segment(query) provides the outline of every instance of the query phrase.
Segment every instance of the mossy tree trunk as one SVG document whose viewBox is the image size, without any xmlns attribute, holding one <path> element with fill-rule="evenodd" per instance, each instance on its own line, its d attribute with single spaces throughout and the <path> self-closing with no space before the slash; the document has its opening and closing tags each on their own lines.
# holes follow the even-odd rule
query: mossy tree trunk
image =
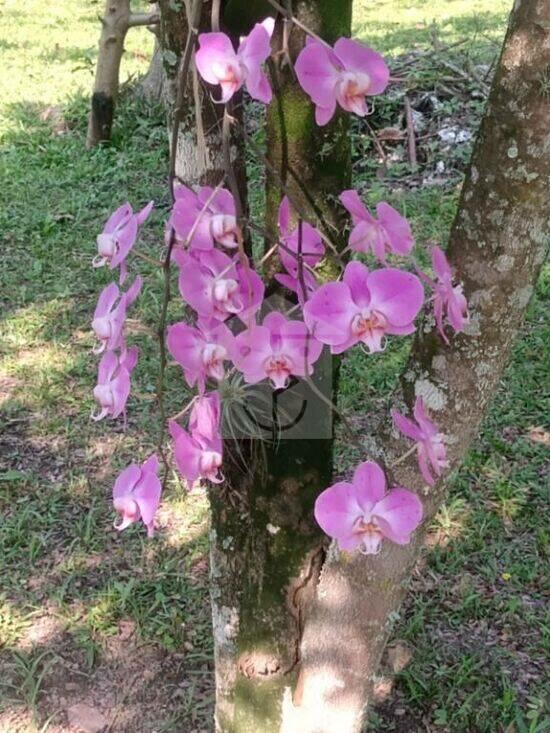
<svg viewBox="0 0 550 733">
<path fill-rule="evenodd" d="M 497 388 L 513 342 L 518 333 L 547 248 L 550 207 L 548 192 L 550 153 L 548 82 L 545 70 L 550 64 L 550 5 L 539 0 L 516 0 L 495 78 L 450 237 L 449 257 L 464 285 L 471 309 L 471 322 L 466 332 L 454 338 L 447 348 L 430 320 L 419 327 L 394 405 L 411 409 L 415 396 L 422 395 L 448 441 L 448 454 L 452 469 L 458 465 L 478 431 L 488 405 Z M 360 733 L 373 687 L 373 681 L 391 626 L 424 541 L 420 531 L 408 547 L 385 543 L 379 556 L 344 556 L 332 547 L 324 565 L 303 632 L 301 673 L 294 699 L 285 709 L 284 733 Z M 422 495 L 425 513 L 424 529 L 441 505 L 447 491 L 444 480 L 427 493 L 413 455 L 408 460 L 387 471 L 392 486 L 407 486 Z M 389 466 L 408 446 L 387 427 L 376 437 L 380 453 L 374 457 Z"/>
<path fill-rule="evenodd" d="M 217 691 L 216 730 L 222 733 L 278 733 L 281 727 L 284 692 L 293 685 L 300 667 L 300 641 L 308 606 L 313 596 L 324 557 L 324 539 L 313 519 L 314 498 L 332 481 L 332 411 L 302 384 L 294 398 L 290 389 L 291 422 L 304 406 L 305 411 L 290 435 L 260 446 L 256 440 L 236 447 L 233 441 L 226 441 L 225 484 L 222 490 L 212 489 L 211 579 Z M 314 222 L 320 213 L 326 233 L 338 242 L 338 227 L 334 204 L 339 193 L 350 185 L 351 167 L 347 117 L 340 114 L 323 130 L 315 125 L 313 107 L 297 83 L 291 68 L 280 58 L 271 64 L 271 75 L 276 96 L 267 111 L 266 229 L 268 233 L 266 247 L 276 238 L 278 206 L 282 198 L 281 181 Z M 330 43 L 351 32 L 351 0 L 309 0 L 293 3 L 293 13 Z M 335 369 L 329 354 L 316 365 L 315 384 L 327 397 L 332 398 L 335 382 Z M 294 25 L 289 38 L 289 50 L 293 62 L 305 41 L 304 34 Z M 278 264 L 270 262 L 267 268 L 268 290 L 275 299 L 285 298 L 270 278 Z M 277 21 L 274 48 L 279 48 L 284 23 Z"/>
</svg>

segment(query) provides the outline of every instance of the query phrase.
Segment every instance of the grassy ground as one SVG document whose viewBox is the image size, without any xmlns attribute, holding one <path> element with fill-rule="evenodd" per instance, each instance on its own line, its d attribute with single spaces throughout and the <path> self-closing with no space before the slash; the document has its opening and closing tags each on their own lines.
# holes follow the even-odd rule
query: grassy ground
<svg viewBox="0 0 550 733">
<path fill-rule="evenodd" d="M 150 452 L 156 427 L 152 398 L 155 374 L 148 334 L 159 311 L 159 276 L 140 265 L 149 287 L 132 314 L 132 337 L 144 351 L 136 375 L 128 432 L 89 423 L 96 364 L 90 353 L 89 319 L 97 293 L 108 279 L 90 268 L 96 232 L 115 202 L 129 198 L 136 207 L 153 196 L 160 204 L 144 243 L 153 253 L 162 241 L 166 141 L 162 113 L 124 93 L 112 146 L 90 152 L 83 147 L 100 3 L 0 0 L 0 51 L 5 72 L 0 78 L 1 189 L 0 226 L 0 525 L 0 733 L 66 732 L 65 708 L 82 701 L 108 712 L 113 731 L 208 731 L 212 699 L 210 630 L 207 596 L 207 520 L 202 492 L 186 497 L 174 476 L 161 513 L 159 538 L 149 544 L 135 527 L 120 537 L 114 533 L 108 497 L 114 474 L 131 459 Z M 541 281 L 511 365 L 481 435 L 453 484 L 452 496 L 433 527 L 426 556 L 414 579 L 413 589 L 396 625 L 395 636 L 414 648 L 413 662 L 397 676 L 392 694 L 372 715 L 372 730 L 535 733 L 545 729 L 543 711 L 544 606 L 542 573 L 545 546 L 544 503 L 547 498 L 548 402 L 541 391 L 547 374 L 549 276 Z M 468 41 L 458 48 L 474 64 L 489 63 L 503 31 L 508 3 L 485 0 L 448 2 L 385 0 L 357 3 L 356 31 L 379 49 L 396 56 L 416 45 Z M 406 208 L 420 242 L 444 240 L 454 213 L 460 166 L 468 152 L 423 146 L 421 163 L 427 177 L 442 155 L 454 160 L 450 175 L 436 185 L 416 185 L 400 145 L 394 147 L 383 170 L 370 153 L 371 143 L 360 128 L 355 136 L 357 180 L 375 201 L 386 194 Z M 342 400 L 351 409 L 364 412 L 390 388 L 406 353 L 397 345 L 365 375 L 363 358 L 345 363 Z M 146 69 L 149 39 L 145 31 L 131 31 L 123 72 L 126 79 Z M 439 81 L 432 61 L 424 61 L 411 70 L 414 91 L 433 91 Z M 395 124 L 396 101 L 378 109 L 377 125 Z M 464 100 L 445 99 L 441 114 L 453 119 Z M 477 120 L 482 102 L 474 96 L 468 100 L 468 115 Z M 169 393 L 177 403 L 179 379 L 174 374 Z M 355 385 L 361 377 L 365 386 L 359 399 Z"/>
</svg>

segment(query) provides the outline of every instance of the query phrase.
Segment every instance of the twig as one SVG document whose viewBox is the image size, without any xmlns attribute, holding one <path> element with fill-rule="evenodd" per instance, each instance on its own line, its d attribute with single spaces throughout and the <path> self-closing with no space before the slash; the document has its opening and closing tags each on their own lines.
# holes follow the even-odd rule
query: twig
<svg viewBox="0 0 550 733">
<path fill-rule="evenodd" d="M 165 487 L 169 472 L 169 466 L 163 445 L 166 428 L 166 411 L 164 401 L 164 381 L 167 362 L 166 337 L 166 327 L 168 307 L 171 296 L 171 264 L 172 252 L 176 239 L 175 231 L 172 227 L 163 263 L 164 287 L 163 298 L 158 330 L 159 352 L 159 371 L 157 385 L 157 400 L 160 424 L 158 442 L 158 449 L 164 465 L 163 488 Z M 191 60 L 198 33 L 198 26 L 202 4 L 201 0 L 194 0 L 188 19 L 188 31 L 185 49 L 179 65 L 177 80 L 177 93 L 171 140 L 169 179 L 169 184 L 172 203 L 176 202 L 174 186 L 176 176 L 175 170 L 179 129 L 182 118 L 183 102 L 185 98 Z"/>
<path fill-rule="evenodd" d="M 142 26 L 158 25 L 160 21 L 160 14 L 156 11 L 149 13 L 131 13 L 129 19 L 128 24 L 128 28 Z"/>
<path fill-rule="evenodd" d="M 417 167 L 416 145 L 412 109 L 409 98 L 405 94 L 404 101 L 407 129 L 407 142 L 408 156 L 411 169 L 415 170 Z"/>
<path fill-rule="evenodd" d="M 298 219 L 298 231 L 297 254 L 297 267 L 298 281 L 302 290 L 304 305 L 307 301 L 307 289 L 305 281 L 303 265 L 304 266 L 302 249 L 303 243 L 303 222 L 301 218 Z"/>
</svg>

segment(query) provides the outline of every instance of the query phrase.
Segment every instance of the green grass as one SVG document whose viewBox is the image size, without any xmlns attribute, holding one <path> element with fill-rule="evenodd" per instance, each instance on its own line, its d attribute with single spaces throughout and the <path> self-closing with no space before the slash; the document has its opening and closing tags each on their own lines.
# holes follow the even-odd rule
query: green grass
<svg viewBox="0 0 550 733">
<path fill-rule="evenodd" d="M 146 696 L 130 685 L 122 697 L 127 717 L 119 730 L 186 730 L 208 718 L 211 639 L 205 574 L 208 526 L 203 493 L 186 496 L 173 476 L 160 517 L 161 529 L 155 542 L 146 542 L 139 528 L 131 528 L 121 537 L 113 532 L 109 493 L 114 474 L 129 461 L 151 452 L 157 428 L 154 404 L 155 350 L 147 333 L 158 317 L 161 282 L 157 274 L 138 263 L 148 286 L 132 313 L 132 338 L 142 348 L 126 434 L 120 427 L 89 422 L 96 365 L 88 326 L 96 297 L 109 275 L 91 269 L 95 235 L 114 204 L 128 198 L 137 207 L 153 197 L 159 203 L 142 245 L 152 255 L 160 250 L 166 206 L 166 136 L 162 111 L 145 105 L 128 86 L 119 105 L 112 146 L 89 151 L 84 148 L 87 104 L 102 2 L 3 1 L 0 46 L 5 73 L 0 80 L 1 189 L 0 234 L 0 553 L 3 574 L 0 595 L 0 726 L 14 733 L 38 731 L 59 708 L 53 693 L 87 699 L 113 671 L 119 647 L 130 661 L 114 679 L 132 681 L 154 671 Z M 417 576 L 394 633 L 416 649 L 412 663 L 398 677 L 395 694 L 371 715 L 375 730 L 423 730 L 423 718 L 434 730 L 533 733 L 542 730 L 544 611 L 541 572 L 545 558 L 544 505 L 548 480 L 544 446 L 531 429 L 543 426 L 549 410 L 540 392 L 549 368 L 547 363 L 549 274 L 541 282 L 497 399 L 479 438 L 453 483 L 452 496 L 433 527 L 425 568 Z M 447 44 L 467 38 L 470 58 L 486 62 L 502 35 L 507 3 L 486 0 L 442 2 L 358 2 L 354 18 L 358 34 L 380 50 L 394 55 L 432 43 L 435 36 Z M 456 205 L 457 183 L 416 190 L 395 185 L 403 170 L 381 181 L 357 157 L 356 178 L 372 203 L 386 196 L 408 211 L 418 242 L 445 241 Z M 389 391 L 406 356 L 406 345 L 395 342 L 381 359 L 349 358 L 343 368 L 342 405 L 367 415 Z M 146 69 L 151 39 L 145 31 L 131 31 L 123 66 L 124 80 Z M 169 376 L 169 400 L 175 412 L 184 400 L 177 371 Z M 434 73 L 426 63 L 412 80 L 416 86 L 431 82 Z M 78 686 L 73 693 L 62 692 L 67 678 Z M 389 104 L 384 113 L 390 120 L 395 111 Z M 152 688 L 162 697 L 149 700 Z"/>
</svg>

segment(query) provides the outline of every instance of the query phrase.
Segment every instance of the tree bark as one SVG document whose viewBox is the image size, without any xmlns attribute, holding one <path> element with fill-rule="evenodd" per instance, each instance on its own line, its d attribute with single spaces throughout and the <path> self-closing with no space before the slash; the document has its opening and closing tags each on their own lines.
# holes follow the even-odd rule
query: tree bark
<svg viewBox="0 0 550 733">
<path fill-rule="evenodd" d="M 176 159 L 176 175 L 179 180 L 189 186 L 200 185 L 217 186 L 225 173 L 223 156 L 222 135 L 223 105 L 214 103 L 209 90 L 201 82 L 193 64 L 187 86 L 186 108 L 179 129 Z M 158 0 L 161 18 L 159 36 L 165 81 L 164 96 L 167 108 L 168 128 L 172 129 L 176 92 L 175 88 L 179 60 L 185 46 L 187 35 L 187 14 L 184 3 L 175 3 L 168 0 Z M 246 210 L 246 175 L 242 136 L 239 126 L 233 126 L 231 134 L 231 153 L 242 200 Z M 211 2 L 204 2 L 199 27 L 200 32 L 211 31 Z M 234 115 L 242 127 L 242 95 L 238 93 L 235 97 L 237 109 Z"/>
<path fill-rule="evenodd" d="M 329 485 L 332 474 L 332 413 L 304 384 L 294 398 L 295 406 L 316 404 L 316 424 L 312 429 L 306 413 L 291 438 L 280 438 L 268 444 L 253 439 L 247 443 L 225 440 L 225 486 L 212 489 L 211 578 L 216 677 L 216 730 L 223 733 L 279 733 L 284 690 L 295 678 L 300 665 L 300 641 L 305 614 L 316 584 L 324 555 L 324 540 L 313 518 L 313 503 L 320 490 Z M 267 214 L 268 246 L 276 235 L 278 206 L 282 198 L 281 181 L 313 218 L 320 212 L 333 237 L 336 217 L 331 204 L 350 183 L 351 171 L 347 118 L 339 115 L 325 130 L 315 126 L 312 105 L 300 89 L 289 65 L 272 64 L 271 69 L 276 95 L 267 112 Z M 330 0 L 309 0 L 292 4 L 296 15 L 331 43 L 351 30 L 351 0 L 334 3 Z M 330 357 L 317 364 L 315 378 L 318 388 L 331 399 L 335 370 Z M 289 37 L 289 49 L 293 62 L 306 39 L 296 26 Z M 274 47 L 278 48 L 284 24 L 277 22 Z M 277 266 L 274 261 L 267 269 L 268 279 Z M 282 294 L 271 288 L 273 298 L 281 298 Z M 323 202 L 318 209 L 311 201 Z"/>
<path fill-rule="evenodd" d="M 98 59 L 87 132 L 86 147 L 90 148 L 102 142 L 110 140 L 116 99 L 118 94 L 120 65 L 124 47 L 124 40 L 129 27 L 130 17 L 130 0 L 107 0 L 102 21 L 102 31 L 100 37 Z"/>
<path fill-rule="evenodd" d="M 102 142 L 110 141 L 116 101 L 119 89 L 119 77 L 121 60 L 124 50 L 124 41 L 129 28 L 154 24 L 158 22 L 158 16 L 156 12 L 148 13 L 131 13 L 130 6 L 130 0 L 107 0 L 102 21 L 102 31 L 100 37 L 98 59 L 87 132 L 86 147 L 91 148 Z"/>
<path fill-rule="evenodd" d="M 550 6 L 542 0 L 516 0 L 487 108 L 464 185 L 450 240 L 449 259 L 462 280 L 471 309 L 471 322 L 466 332 L 454 338 L 449 348 L 443 344 L 430 318 L 419 327 L 394 405 L 411 408 L 415 395 L 422 395 L 448 441 L 448 453 L 452 468 L 456 468 L 476 435 L 490 400 L 495 392 L 514 339 L 518 333 L 543 259 L 549 218 L 548 179 L 550 140 L 548 129 L 549 104 L 542 74 L 550 62 Z M 304 627 L 301 672 L 294 696 L 286 692 L 283 733 L 359 733 L 372 692 L 373 681 L 394 617 L 423 544 L 423 534 L 420 530 L 408 547 L 386 543 L 378 556 L 346 555 L 331 547 Z M 446 492 L 445 480 L 430 490 L 422 483 L 414 456 L 388 472 L 392 486 L 407 486 L 422 495 L 425 511 L 424 529 L 440 507 Z M 379 447 L 369 456 L 388 465 L 409 446 L 395 436 L 387 423 L 376 438 Z"/>
</svg>

